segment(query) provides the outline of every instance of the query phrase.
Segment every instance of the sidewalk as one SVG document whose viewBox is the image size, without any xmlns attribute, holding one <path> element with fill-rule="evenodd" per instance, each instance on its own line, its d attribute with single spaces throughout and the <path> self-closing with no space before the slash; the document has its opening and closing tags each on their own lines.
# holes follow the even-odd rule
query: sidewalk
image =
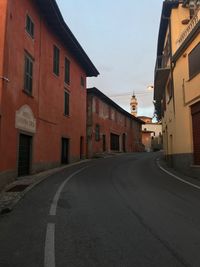
<svg viewBox="0 0 200 267">
<path fill-rule="evenodd" d="M 48 177 L 63 170 L 72 166 L 81 164 L 87 162 L 91 161 L 90 159 L 86 159 L 78 162 L 59 167 L 42 172 L 41 172 L 37 174 L 26 176 L 15 181 L 5 187 L 3 191 L 0 192 L 0 214 L 5 214 L 11 211 L 18 202 L 23 198 L 25 194 L 29 191 L 35 186 L 40 183 Z"/>
</svg>

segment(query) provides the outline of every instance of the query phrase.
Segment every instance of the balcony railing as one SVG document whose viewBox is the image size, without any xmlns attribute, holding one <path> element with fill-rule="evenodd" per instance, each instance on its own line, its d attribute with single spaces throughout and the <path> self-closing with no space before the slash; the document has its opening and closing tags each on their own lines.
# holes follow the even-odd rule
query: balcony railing
<svg viewBox="0 0 200 267">
<path fill-rule="evenodd" d="M 190 21 L 187 27 L 181 34 L 178 40 L 177 41 L 177 48 L 179 48 L 189 35 L 200 20 L 200 10 L 198 9 L 196 13 Z"/>
<path fill-rule="evenodd" d="M 162 69 L 169 68 L 169 56 L 163 55 L 162 56 L 158 56 L 157 58 L 156 65 L 156 70 Z"/>
</svg>

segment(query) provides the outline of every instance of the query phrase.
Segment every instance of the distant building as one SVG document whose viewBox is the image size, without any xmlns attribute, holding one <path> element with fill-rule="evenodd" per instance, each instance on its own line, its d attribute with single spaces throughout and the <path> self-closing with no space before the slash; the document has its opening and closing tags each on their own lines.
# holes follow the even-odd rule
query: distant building
<svg viewBox="0 0 200 267">
<path fill-rule="evenodd" d="M 150 117 L 142 116 L 138 116 L 139 119 L 145 122 L 146 123 L 142 125 L 142 143 L 143 143 L 145 147 L 145 151 L 149 152 L 152 151 L 156 151 L 161 150 L 163 146 L 162 143 L 162 124 L 160 123 L 152 122 L 152 118 Z"/>
<path fill-rule="evenodd" d="M 188 175 L 200 178 L 200 33 L 200 2 L 196 0 L 173 1 L 165 0 L 163 3 L 158 40 L 156 65 L 155 69 L 154 94 L 155 105 L 157 116 L 162 119 L 164 148 L 166 158 L 170 165 L 176 169 Z"/>
<path fill-rule="evenodd" d="M 55 0 L 7 0 L 1 1 L 0 16 L 0 30 L 1 34 L 0 41 L 0 188 L 17 177 L 40 171 L 70 162 L 74 162 L 86 156 L 86 77 L 97 76 L 98 72 L 64 21 Z"/>
<path fill-rule="evenodd" d="M 143 122 L 139 119 L 133 116 L 119 106 L 109 98 L 96 88 L 91 88 L 87 90 L 87 133 L 88 157 L 92 157 L 99 153 L 108 152 L 138 152 L 143 150 L 141 139 L 141 127 Z"/>
</svg>

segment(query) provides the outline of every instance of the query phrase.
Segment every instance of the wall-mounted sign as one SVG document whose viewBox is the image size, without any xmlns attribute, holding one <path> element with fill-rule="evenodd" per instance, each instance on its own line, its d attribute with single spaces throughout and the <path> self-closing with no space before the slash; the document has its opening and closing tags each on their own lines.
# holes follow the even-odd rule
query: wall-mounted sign
<svg viewBox="0 0 200 267">
<path fill-rule="evenodd" d="M 26 131 L 33 133 L 37 132 L 36 131 L 36 120 L 33 113 L 31 109 L 28 105 L 23 105 L 17 112 L 16 110 L 15 127 L 18 129 Z"/>
</svg>

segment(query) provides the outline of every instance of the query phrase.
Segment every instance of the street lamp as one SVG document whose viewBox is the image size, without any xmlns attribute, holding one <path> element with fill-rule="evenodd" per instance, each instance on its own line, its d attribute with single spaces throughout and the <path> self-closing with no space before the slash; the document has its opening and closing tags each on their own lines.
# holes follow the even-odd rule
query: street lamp
<svg viewBox="0 0 200 267">
<path fill-rule="evenodd" d="M 147 90 L 149 91 L 153 91 L 154 87 L 153 85 L 149 85 L 148 87 L 147 85 Z"/>
</svg>

